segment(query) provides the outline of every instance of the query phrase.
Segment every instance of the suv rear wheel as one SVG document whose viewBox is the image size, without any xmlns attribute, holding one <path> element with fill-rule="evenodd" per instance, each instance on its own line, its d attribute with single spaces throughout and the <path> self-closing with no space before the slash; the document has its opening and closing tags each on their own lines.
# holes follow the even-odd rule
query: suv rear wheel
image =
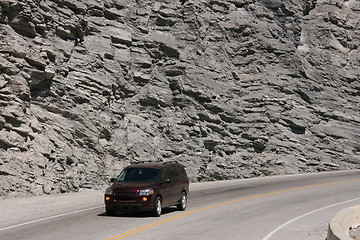
<svg viewBox="0 0 360 240">
<path fill-rule="evenodd" d="M 162 212 L 162 201 L 160 196 L 158 196 L 155 201 L 154 208 L 152 214 L 152 215 L 156 217 L 160 217 L 160 216 Z"/>
<path fill-rule="evenodd" d="M 181 197 L 181 198 L 178 205 L 177 204 L 177 209 L 180 211 L 184 211 L 186 209 L 187 205 L 187 196 L 185 192 L 182 192 Z"/>
</svg>

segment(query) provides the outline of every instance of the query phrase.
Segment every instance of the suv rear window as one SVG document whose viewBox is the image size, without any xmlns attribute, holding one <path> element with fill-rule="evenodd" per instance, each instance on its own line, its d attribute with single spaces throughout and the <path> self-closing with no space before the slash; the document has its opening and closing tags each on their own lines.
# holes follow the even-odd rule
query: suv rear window
<svg viewBox="0 0 360 240">
<path fill-rule="evenodd" d="M 159 181 L 160 177 L 160 169 L 152 168 L 127 168 L 129 169 L 125 169 L 122 171 L 117 179 L 118 182 L 155 182 Z"/>
</svg>

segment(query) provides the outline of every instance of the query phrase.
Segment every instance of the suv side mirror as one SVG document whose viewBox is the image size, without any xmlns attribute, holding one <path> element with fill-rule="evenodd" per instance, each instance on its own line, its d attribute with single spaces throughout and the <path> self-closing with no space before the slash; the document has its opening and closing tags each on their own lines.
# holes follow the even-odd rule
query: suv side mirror
<svg viewBox="0 0 360 240">
<path fill-rule="evenodd" d="M 116 180 L 116 178 L 112 178 L 111 177 L 110 182 L 115 182 Z"/>
</svg>

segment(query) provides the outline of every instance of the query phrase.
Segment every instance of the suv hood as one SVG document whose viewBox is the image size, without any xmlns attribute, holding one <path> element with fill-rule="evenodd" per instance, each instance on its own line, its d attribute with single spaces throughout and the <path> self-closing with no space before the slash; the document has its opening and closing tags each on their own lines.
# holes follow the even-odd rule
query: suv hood
<svg viewBox="0 0 360 240">
<path fill-rule="evenodd" d="M 157 184 L 157 183 L 139 182 L 115 182 L 112 186 L 113 191 L 133 191 L 141 189 L 154 188 Z"/>
</svg>

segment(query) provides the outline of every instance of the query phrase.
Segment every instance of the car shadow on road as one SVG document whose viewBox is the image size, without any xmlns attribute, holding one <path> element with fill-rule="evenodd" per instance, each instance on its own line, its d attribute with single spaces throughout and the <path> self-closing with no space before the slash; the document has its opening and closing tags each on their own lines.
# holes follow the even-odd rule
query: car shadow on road
<svg viewBox="0 0 360 240">
<path fill-rule="evenodd" d="M 99 214 L 96 216 L 103 217 L 120 217 L 127 218 L 131 217 L 136 218 L 146 218 L 153 217 L 151 214 L 151 212 L 123 212 L 119 211 L 114 215 L 107 215 L 106 212 Z M 162 215 L 164 215 L 172 213 L 177 211 L 177 208 L 175 207 L 170 207 L 168 208 L 164 208 L 162 211 Z"/>
</svg>

